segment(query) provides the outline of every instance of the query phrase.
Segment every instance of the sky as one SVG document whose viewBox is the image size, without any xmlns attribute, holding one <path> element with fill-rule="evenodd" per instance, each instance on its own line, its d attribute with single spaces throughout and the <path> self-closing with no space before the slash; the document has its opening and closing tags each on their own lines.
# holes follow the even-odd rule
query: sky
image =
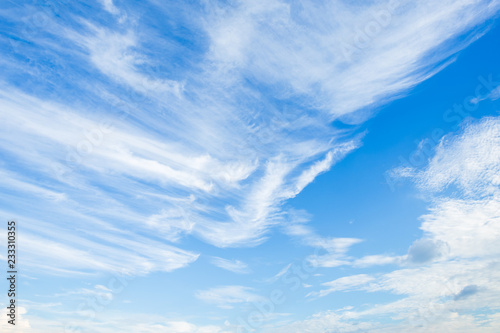
<svg viewBox="0 0 500 333">
<path fill-rule="evenodd" d="M 8 280 L 0 282 L 1 332 L 96 332 L 240 333 L 435 332 L 500 332 L 500 52 L 499 1 L 464 0 L 304 1 L 299 0 L 209 1 L 5 1 L 0 3 L 0 214 L 1 218 L 0 259 L 7 275 L 7 221 L 16 220 L 18 241 L 17 318 L 15 327 L 7 322 Z"/>
</svg>

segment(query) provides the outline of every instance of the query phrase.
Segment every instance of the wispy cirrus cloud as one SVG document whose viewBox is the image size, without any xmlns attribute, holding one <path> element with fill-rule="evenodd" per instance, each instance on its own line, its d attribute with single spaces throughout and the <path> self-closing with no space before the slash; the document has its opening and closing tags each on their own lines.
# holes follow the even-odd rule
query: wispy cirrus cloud
<svg viewBox="0 0 500 333">
<path fill-rule="evenodd" d="M 265 299 L 254 292 L 253 288 L 242 286 L 235 285 L 233 286 L 223 286 L 211 288 L 207 290 L 201 290 L 196 292 L 195 295 L 198 299 L 208 303 L 214 304 L 221 308 L 230 309 L 239 304 L 245 303 L 256 302 Z"/>
<path fill-rule="evenodd" d="M 399 264 L 403 262 L 406 256 L 401 256 L 379 255 L 368 255 L 357 259 L 353 261 L 352 265 L 355 267 L 367 267 L 380 265 Z"/>
<path fill-rule="evenodd" d="M 66 78 L 59 76 L 54 83 L 64 91 L 81 96 L 78 108 L 68 107 L 64 97 L 57 102 L 28 95 L 5 81 L 2 98 L 4 123 L 16 130 L 16 138 L 6 135 L 1 138 L 4 151 L 27 163 L 36 163 L 30 169 L 42 172 L 55 191 L 71 201 L 80 202 L 85 195 L 96 191 L 107 200 L 106 211 L 127 216 L 134 229 L 150 233 L 156 229 L 167 240 L 176 241 L 189 233 L 220 247 L 258 244 L 263 241 L 269 228 L 282 222 L 281 204 L 301 192 L 304 187 L 360 145 L 360 137 L 332 128 L 329 121 L 342 116 L 359 117 L 354 111 L 390 98 L 426 78 L 432 65 L 445 58 L 455 49 L 444 50 L 434 59 L 426 58 L 427 53 L 493 15 L 498 4 L 494 2 L 397 3 L 355 7 L 340 2 L 299 8 L 300 3 L 271 2 L 240 3 L 223 11 L 218 3 L 196 10 L 205 17 L 201 24 L 182 17 L 189 29 L 205 33 L 208 47 L 205 52 L 190 50 L 173 41 L 169 52 L 188 51 L 200 59 L 196 67 L 187 63 L 175 70 L 154 57 L 167 50 L 144 20 L 128 12 L 113 28 L 100 21 L 74 17 L 74 21 L 57 21 L 55 17 L 30 41 L 36 46 L 58 55 L 58 65 L 65 69 Z M 390 22 L 358 52 L 346 59 L 337 42 L 362 23 L 374 19 L 372 14 L 388 9 L 392 10 Z M 141 212 L 131 208 L 136 197 L 127 194 L 132 192 L 150 200 Z M 39 77 L 51 77 L 46 64 L 37 62 Z M 103 5 L 111 14 L 122 10 L 107 0 Z M 10 56 L 3 63 L 22 68 L 17 58 Z M 100 124 L 103 119 L 114 125 L 108 134 Z M 291 103 L 287 109 L 275 101 L 276 97 Z M 82 175 L 95 177 L 95 184 L 90 185 Z M 122 27 L 124 20 L 134 23 L 128 29 Z M 4 165 L 5 170 L 13 172 L 12 166 Z M 165 190 L 170 200 L 162 200 Z M 96 102 L 106 106 L 95 109 Z M 255 84 L 243 84 L 246 78 Z M 135 93 L 125 96 L 128 88 Z"/>
<path fill-rule="evenodd" d="M 24 230 L 25 271 L 77 276 L 113 272 L 136 275 L 177 270 L 195 262 L 200 254 L 193 242 L 182 242 L 194 237 L 217 247 L 254 246 L 263 243 L 273 226 L 328 254 L 308 257 L 318 267 L 354 266 L 363 267 L 392 263 L 407 264 L 406 258 L 416 265 L 378 276 L 369 283 L 361 278 L 355 288 L 404 295 L 403 301 L 373 308 L 365 312 L 324 313 L 284 331 L 288 332 L 337 327 L 339 331 L 367 330 L 376 327 L 375 323 L 344 321 L 374 314 L 406 314 L 427 304 L 430 299 L 414 292 L 418 283 L 431 276 L 426 292 L 437 303 L 440 297 L 454 298 L 470 285 L 491 286 L 489 303 L 475 295 L 456 300 L 462 310 L 495 302 L 496 288 L 489 273 L 497 265 L 493 257 L 473 263 L 473 258 L 496 254 L 497 184 L 497 126 L 494 120 L 469 128 L 472 132 L 443 145 L 427 169 L 406 172 L 423 188 L 436 192 L 454 185 L 474 198 L 439 198 L 422 221 L 426 241 L 417 241 L 404 258 L 376 254 L 354 259 L 346 254 L 361 239 L 318 235 L 307 223 L 290 223 L 284 204 L 362 144 L 363 135 L 357 126 L 340 126 L 336 124 L 358 125 L 373 114 L 376 107 L 403 94 L 453 61 L 456 53 L 489 29 L 485 22 L 498 13 L 499 1 L 394 1 L 358 3 L 339 1 L 318 4 L 276 0 L 245 2 L 213 2 L 176 11 L 178 4 L 151 2 L 138 11 L 136 5 L 107 1 L 89 4 L 72 3 L 44 16 L 45 21 L 27 30 L 25 24 L 39 9 L 29 4 L 2 10 L 4 36 L 13 36 L 0 62 L 4 75 L 0 85 L 1 120 L 4 130 L 0 134 L 1 173 L 10 178 L 2 181 L 3 216 L 20 216 Z M 242 286 L 224 286 L 198 291 L 197 298 L 225 309 L 259 299 L 257 290 Z M 131 327 L 112 319 L 113 327 L 100 328 L 94 323 L 83 323 L 92 331 L 219 331 L 223 329 L 163 319 L 158 324 L 138 323 Z M 244 263 L 218 260 L 219 267 L 242 272 Z M 475 328 L 474 318 L 459 315 L 457 323 Z M 435 311 L 449 320 L 454 304 Z M 337 291 L 349 284 L 343 279 L 330 286 Z M 454 284 L 443 293 L 441 286 L 452 279 Z M 437 250 L 435 244 L 446 244 L 450 251 Z M 476 239 L 485 240 L 475 247 Z"/>
<path fill-rule="evenodd" d="M 307 295 L 307 297 L 311 296 L 322 297 L 327 295 L 333 292 L 342 291 L 351 291 L 357 287 L 362 286 L 374 280 L 375 278 L 371 276 L 364 274 L 357 275 L 343 277 L 329 282 L 322 283 L 322 285 L 329 288 L 321 290 L 318 292 L 312 292 Z"/>
<path fill-rule="evenodd" d="M 212 257 L 210 261 L 214 265 L 223 269 L 236 273 L 241 274 L 245 274 L 250 272 L 251 271 L 247 264 L 239 260 L 231 260 L 218 257 Z"/>
<path fill-rule="evenodd" d="M 212 40 L 211 56 L 220 67 L 221 72 L 226 73 L 234 71 L 251 77 L 274 88 L 283 95 L 296 94 L 303 96 L 306 103 L 336 116 L 344 115 L 369 105 L 373 105 L 422 81 L 432 73 L 433 65 L 445 59 L 468 43 L 458 44 L 431 57 L 428 52 L 455 36 L 459 35 L 496 12 L 499 4 L 495 1 L 482 1 L 474 3 L 467 1 L 448 1 L 437 3 L 433 2 L 387 1 L 374 4 L 349 4 L 342 1 L 305 5 L 300 2 L 258 1 L 250 3 L 241 3 L 231 9 L 218 11 L 208 20 L 207 29 Z"/>
</svg>

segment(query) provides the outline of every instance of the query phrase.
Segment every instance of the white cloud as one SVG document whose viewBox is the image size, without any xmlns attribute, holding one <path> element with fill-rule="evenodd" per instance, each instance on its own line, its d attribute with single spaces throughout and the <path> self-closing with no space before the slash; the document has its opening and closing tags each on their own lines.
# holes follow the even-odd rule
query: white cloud
<svg viewBox="0 0 500 333">
<path fill-rule="evenodd" d="M 322 290 L 318 292 L 311 292 L 306 296 L 313 296 L 322 297 L 327 295 L 333 292 L 342 291 L 350 291 L 355 289 L 360 286 L 364 285 L 374 280 L 375 278 L 371 276 L 364 274 L 358 274 L 360 275 L 355 275 L 343 277 L 326 283 L 321 284 L 329 288 Z"/>
<path fill-rule="evenodd" d="M 88 298 L 92 296 L 97 298 L 101 304 L 109 304 L 113 300 L 114 296 L 113 294 L 114 290 L 102 285 L 95 285 L 92 289 L 86 288 L 82 288 L 75 290 L 68 291 L 61 293 L 53 295 L 53 297 L 58 298 L 75 298 L 75 296 L 80 299 L 84 299 Z"/>
<path fill-rule="evenodd" d="M 171 241 L 177 241 L 185 233 L 189 233 L 193 230 L 194 222 L 190 220 L 189 213 L 181 206 L 180 206 L 169 209 L 162 209 L 159 214 L 154 214 L 146 220 L 146 224 L 151 228 L 159 232 L 167 239 Z"/>
<path fill-rule="evenodd" d="M 374 255 L 368 255 L 361 258 L 355 260 L 352 264 L 355 267 L 363 267 L 361 268 L 380 265 L 398 264 L 401 263 L 404 258 L 401 256 Z"/>
<path fill-rule="evenodd" d="M 63 226 L 58 226 L 39 220 L 35 220 L 22 215 L 18 215 L 18 221 L 22 221 L 23 235 L 23 253 L 25 253 L 24 272 L 36 272 L 40 270 L 46 273 L 65 276 L 70 275 L 92 275 L 100 272 L 117 273 L 128 275 L 144 275 L 156 271 L 162 271 L 167 272 L 184 267 L 197 260 L 199 254 L 179 248 L 126 231 L 117 231 L 89 220 L 78 221 L 89 228 L 84 233 L 76 235 L 71 231 L 79 225 L 75 224 L 70 228 Z M 57 264 L 53 264 L 46 258 L 53 258 Z M 0 211 L 6 216 L 13 215 L 9 212 Z M 100 231 L 90 230 L 94 226 Z"/>
<path fill-rule="evenodd" d="M 330 268 L 342 266 L 349 266 L 365 268 L 366 267 L 381 265 L 400 264 L 406 260 L 406 256 L 369 255 L 356 259 L 346 254 L 351 247 L 364 241 L 362 239 L 354 238 L 337 238 L 333 237 L 329 238 L 320 236 L 307 224 L 310 218 L 307 214 L 301 211 L 292 210 L 289 213 L 288 223 L 285 228 L 285 233 L 294 237 L 299 237 L 304 244 L 316 248 L 315 253 L 307 258 L 308 262 L 315 267 L 319 267 Z M 321 250 L 325 251 L 325 254 L 320 254 Z"/>
<path fill-rule="evenodd" d="M 211 38 L 211 56 L 224 74 L 237 72 L 271 86 L 283 95 L 295 94 L 307 97 L 306 103 L 336 116 L 343 115 L 381 101 L 418 83 L 429 76 L 429 69 L 455 51 L 466 45 L 467 41 L 457 45 L 454 49 L 441 51 L 430 58 L 429 53 L 448 40 L 462 33 L 491 15 L 498 9 L 498 1 L 468 1 L 385 1 L 360 5 L 337 1 L 327 3 L 303 5 L 299 2 L 274 1 L 241 2 L 232 9 L 214 9 L 215 15 L 207 21 L 206 28 Z"/>
<path fill-rule="evenodd" d="M 303 171 L 297 180 L 295 193 L 294 195 L 298 194 L 320 174 L 325 172 L 329 170 L 335 162 L 337 162 L 343 158 L 348 152 L 357 148 L 356 144 L 351 143 L 346 145 L 340 146 L 335 150 L 329 151 L 324 159 L 317 162 L 307 169 Z"/>
<path fill-rule="evenodd" d="M 500 234 L 499 218 L 498 213 L 500 205 L 498 194 L 496 194 L 492 197 L 487 197 L 481 200 L 459 200 L 455 199 L 441 200 L 431 209 L 431 212 L 423 217 L 424 221 L 421 228 L 434 239 L 445 243 L 449 248 L 449 256 L 454 257 L 471 257 L 500 254 L 500 248 L 498 241 Z"/>
<path fill-rule="evenodd" d="M 0 313 L 2 319 L 0 322 L 0 327 L 2 331 L 11 332 L 20 332 L 20 333 L 28 331 L 32 328 L 30 324 L 30 321 L 26 318 L 27 310 L 25 306 L 19 306 L 19 302 L 16 303 L 14 325 L 8 323 L 8 320 L 11 320 L 10 314 L 10 310 L 6 308 L 7 306 L 1 308 Z"/>
<path fill-rule="evenodd" d="M 116 331 L 130 333 L 137 332 L 152 333 L 156 332 L 187 333 L 230 333 L 225 327 L 214 325 L 201 325 L 193 322 L 186 318 L 170 318 L 165 316 L 148 313 L 141 313 L 137 316 L 137 312 L 132 313 L 121 311 L 114 311 L 110 307 L 104 311 L 96 311 L 94 320 L 89 320 L 87 316 L 83 316 L 77 311 L 67 311 L 68 309 L 61 310 L 61 304 L 36 303 L 27 301 L 29 309 L 26 315 L 28 318 L 37 323 L 27 330 L 27 319 L 23 311 L 23 323 L 19 322 L 20 326 L 18 331 L 9 327 L 9 331 L 18 332 L 32 332 L 36 333 L 53 332 L 86 331 L 90 331 L 98 333 L 112 333 Z M 61 321 L 61 316 L 65 316 L 65 321 Z M 50 319 L 56 316 L 55 319 Z"/>
<path fill-rule="evenodd" d="M 221 308 L 227 309 L 231 309 L 235 304 L 256 302 L 260 301 L 264 298 L 254 293 L 252 288 L 243 286 L 238 286 L 224 286 L 211 288 L 207 290 L 201 290 L 196 292 L 195 295 L 198 299 L 208 303 L 213 304 Z"/>
<path fill-rule="evenodd" d="M 167 323 L 162 329 L 164 329 L 169 332 L 176 333 L 217 333 L 221 332 L 221 328 L 214 325 L 206 326 L 197 326 L 193 324 L 187 322 L 181 321 L 175 321 L 177 322 L 172 321 Z M 160 328 L 162 327 L 157 327 Z"/>
<path fill-rule="evenodd" d="M 350 247 L 363 241 L 363 240 L 356 238 L 325 237 L 319 235 L 313 230 L 311 226 L 307 225 L 310 218 L 304 211 L 291 210 L 287 217 L 288 222 L 284 229 L 285 233 L 293 237 L 298 237 L 304 244 L 315 248 L 315 253 L 307 258 L 307 261 L 312 265 L 316 267 L 334 267 L 351 264 L 351 258 L 347 254 Z M 321 254 L 322 251 L 326 252 L 325 254 Z"/>
<path fill-rule="evenodd" d="M 113 0 L 100 0 L 100 1 L 104 7 L 106 11 L 110 12 L 111 14 L 115 14 L 115 15 L 119 13 L 119 12 L 118 8 L 114 5 Z"/>
<path fill-rule="evenodd" d="M 313 332 L 325 332 L 332 329 L 339 332 L 353 332 L 361 330 L 376 332 L 427 332 L 431 331 L 494 332 L 500 328 L 499 316 L 492 315 L 500 306 L 500 274 L 498 257 L 500 240 L 499 223 L 500 200 L 497 176 L 500 163 L 498 145 L 499 117 L 483 119 L 474 123 L 467 123 L 462 131 L 446 137 L 427 167 L 413 173 L 414 180 L 423 189 L 440 191 L 446 187 L 455 186 L 460 189 L 459 194 L 455 191 L 432 198 L 429 213 L 421 217 L 424 237 L 415 241 L 410 247 L 406 256 L 392 257 L 373 255 L 352 261 L 354 266 L 379 262 L 397 263 L 405 267 L 390 272 L 368 275 L 363 274 L 345 277 L 322 284 L 330 287 L 308 295 L 320 297 L 332 292 L 355 290 L 376 293 L 388 292 L 402 297 L 398 301 L 369 306 L 363 309 L 344 309 L 319 313 L 306 320 L 293 323 L 268 331 L 273 332 L 300 332 L 309 326 Z M 396 320 L 387 322 L 384 318 Z"/>
<path fill-rule="evenodd" d="M 495 86 L 497 87 L 492 87 L 491 86 L 492 90 L 488 92 L 485 96 L 481 96 L 475 97 L 470 100 L 471 103 L 476 104 L 487 99 L 494 101 L 500 98 L 500 86 Z"/>
<path fill-rule="evenodd" d="M 74 87 L 83 100 L 77 109 L 24 94 L 6 84 L 2 86 L 3 124 L 16 130 L 15 138 L 6 134 L 0 138 L 1 146 L 52 181 L 63 181 L 52 192 L 63 193 L 70 202 L 81 202 L 83 195 L 88 200 L 96 191 L 105 199 L 104 210 L 133 224 L 138 231 L 152 233 L 155 228 L 168 240 L 177 241 L 189 233 L 219 247 L 256 245 L 265 240 L 268 229 L 283 222 L 282 205 L 347 154 L 360 146 L 360 139 L 331 127 L 331 120 L 349 115 L 351 121 L 361 121 L 367 114 L 357 110 L 386 101 L 429 76 L 429 69 L 468 43 L 467 38 L 455 48 L 437 48 L 493 15 L 499 3 L 461 1 L 380 3 L 353 6 L 342 2 L 304 6 L 276 0 L 238 3 L 231 7 L 219 8 L 214 4 L 206 4 L 200 35 L 208 36 L 208 52 L 199 55 L 198 69 L 165 70 L 159 56 L 166 50 L 158 33 L 138 17 L 128 16 L 128 29 L 106 27 L 75 17 L 78 28 L 54 21 L 44 27 L 50 35 L 30 42 L 68 58 L 67 84 L 61 83 L 61 88 Z M 358 28 L 364 29 L 380 24 L 382 28 L 362 46 L 356 45 Z M 195 200 L 179 205 L 189 216 L 189 222 L 171 210 L 172 201 L 192 196 Z M 135 198 L 130 193 L 153 198 L 142 212 L 130 208 Z M 99 133 L 101 116 L 114 123 L 111 133 Z M 123 118 L 94 109 L 97 102 L 106 110 L 121 110 Z M 115 14 L 118 10 L 112 1 L 101 1 L 108 11 Z M 342 49 L 347 43 L 356 49 L 347 59 Z M 171 200 L 167 204 L 159 198 L 166 189 Z M 275 103 L 276 99 L 293 102 L 289 108 Z M 389 10 L 389 17 L 382 23 L 380 14 Z M 75 165 L 66 163 L 67 158 L 80 160 Z M 167 48 L 183 49 L 173 41 Z M 89 185 L 88 177 L 96 179 L 96 184 Z M 258 86 L 245 84 L 247 78 Z M 14 63 L 13 67 L 23 69 L 22 64 Z"/>
<path fill-rule="evenodd" d="M 239 260 L 230 260 L 222 258 L 216 257 L 212 257 L 210 262 L 216 266 L 229 271 L 240 274 L 245 274 L 250 272 L 250 269 L 249 269 L 247 264 Z"/>
<path fill-rule="evenodd" d="M 284 267 L 276 274 L 272 277 L 268 279 L 264 280 L 267 281 L 265 282 L 272 283 L 276 281 L 286 274 L 292 266 L 292 263 L 289 263 Z"/>
<path fill-rule="evenodd" d="M 132 30 L 124 34 L 112 32 L 108 30 L 86 23 L 89 29 L 92 33 L 88 35 L 81 35 L 75 32 L 69 32 L 68 37 L 77 42 L 77 44 L 86 49 L 89 54 L 90 61 L 102 72 L 121 83 L 124 83 L 142 93 L 150 92 L 163 93 L 169 93 L 179 97 L 183 89 L 182 83 L 167 79 L 158 79 L 141 73 L 137 68 L 137 66 L 148 64 L 148 59 L 141 54 L 134 51 L 134 48 L 138 46 L 137 37 Z M 117 8 L 115 7 L 105 6 L 108 8 Z"/>
<path fill-rule="evenodd" d="M 32 184 L 26 179 L 20 179 L 19 175 L 9 172 L 5 172 L 0 169 L 0 186 L 6 189 L 18 191 L 22 193 L 26 196 L 36 196 L 46 200 L 58 202 L 61 201 L 65 201 L 67 198 L 66 194 L 61 192 L 57 192 L 45 187 Z"/>
<path fill-rule="evenodd" d="M 499 1 L 402 1 L 391 9 L 391 20 L 361 46 L 357 44 L 357 29 L 370 27 L 376 13 L 387 9 L 388 3 L 349 4 L 337 1 L 300 7 L 301 2 L 270 1 L 238 2 L 231 7 L 205 8 L 200 35 L 209 37 L 206 54 L 199 54 L 197 68 L 150 70 L 162 64 L 164 51 L 176 47 L 174 41 L 166 46 L 161 35 L 138 17 L 127 22 L 127 30 L 102 26 L 78 18 L 70 25 L 61 22 L 40 28 L 43 37 L 25 36 L 32 48 L 41 47 L 47 55 L 57 54 L 65 73 L 56 79 L 48 74 L 59 70 L 39 62 L 35 70 L 10 57 L 1 63 L 45 84 L 46 89 L 60 94 L 40 97 L 27 84 L 25 93 L 5 82 L 1 82 L 0 102 L 2 106 L 0 147 L 12 157 L 0 166 L 11 179 L 4 182 L 18 190 L 33 193 L 22 203 L 13 195 L 1 194 L 12 211 L 35 211 L 41 218 L 24 217 L 25 270 L 41 270 L 58 274 L 88 274 L 99 271 L 139 275 L 157 271 L 169 272 L 194 262 L 199 254 L 161 243 L 157 237 L 177 242 L 188 233 L 217 246 L 251 246 L 263 241 L 271 227 L 286 223 L 281 205 L 360 145 L 360 138 L 331 127 L 332 119 L 358 123 L 372 114 L 370 109 L 396 96 L 435 73 L 458 50 L 483 33 L 484 28 L 450 48 L 446 43 L 488 20 L 498 11 Z M 442 143 L 427 170 L 416 176 L 423 188 L 439 191 L 453 184 L 468 194 L 489 196 L 472 200 L 442 199 L 433 206 L 422 226 L 428 238 L 446 243 L 450 250 L 443 258 L 451 262 L 428 260 L 429 270 L 420 267 L 396 271 L 364 284 L 360 277 L 355 287 L 410 295 L 404 302 L 371 311 L 384 314 L 419 309 L 430 299 L 418 294 L 418 283 L 428 278 L 431 283 L 422 292 L 441 298 L 440 283 L 457 274 L 456 288 L 445 295 L 453 298 L 470 285 L 489 286 L 494 297 L 498 288 L 489 274 L 495 267 L 495 260 L 474 263 L 473 259 L 497 253 L 498 169 L 498 120 L 491 119 L 468 129 L 468 135 Z M 328 254 L 309 258 L 316 266 L 365 265 L 390 262 L 390 258 L 369 256 L 357 260 L 347 256 L 348 249 L 361 240 L 353 238 L 320 237 L 304 224 L 294 224 L 286 231 Z M 260 299 L 252 289 L 240 286 L 224 286 L 197 292 L 197 298 L 224 308 Z M 297 331 L 337 327 L 339 331 L 372 329 L 372 323 L 347 324 L 341 320 L 357 315 L 351 312 L 344 315 L 328 313 L 298 326 Z M 179 321 L 163 324 L 140 323 L 133 327 L 135 331 L 183 330 L 200 331 L 206 329 Z M 474 296 L 467 298 L 471 307 L 489 303 Z M 339 291 L 350 286 L 344 279 L 329 287 Z M 111 1 L 102 2 L 111 14 L 117 11 Z M 458 316 L 456 322 L 474 324 L 470 317 Z M 342 49 L 347 44 L 355 48 L 348 58 Z M 103 330 L 89 323 L 90 331 Z M 68 207 L 56 204 L 58 198 Z"/>
<path fill-rule="evenodd" d="M 448 251 L 446 243 L 442 241 L 438 241 L 431 239 L 419 239 L 414 242 L 410 247 L 408 253 L 408 261 L 410 262 L 419 264 L 428 262 L 440 257 Z"/>
<path fill-rule="evenodd" d="M 445 137 L 436 148 L 436 154 L 431 160 L 427 168 L 419 173 L 416 177 L 420 187 L 433 191 L 441 191 L 453 184 L 468 195 L 479 194 L 488 194 L 498 190 L 500 183 L 500 120 L 496 118 L 487 118 L 479 123 L 470 125 L 465 128 L 462 136 L 454 137 Z"/>
</svg>

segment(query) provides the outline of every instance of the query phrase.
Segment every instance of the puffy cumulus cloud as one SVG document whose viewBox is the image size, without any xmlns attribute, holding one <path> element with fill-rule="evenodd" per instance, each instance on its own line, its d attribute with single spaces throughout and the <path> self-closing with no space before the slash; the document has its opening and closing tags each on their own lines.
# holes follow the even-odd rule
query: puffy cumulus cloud
<svg viewBox="0 0 500 333">
<path fill-rule="evenodd" d="M 446 136 L 427 166 L 422 170 L 416 170 L 411 175 L 420 188 L 440 191 L 452 185 L 462 190 L 459 194 L 452 192 L 453 197 L 438 195 L 432 198 L 428 213 L 421 217 L 424 237 L 415 241 L 409 248 L 407 255 L 399 257 L 398 263 L 404 267 L 389 272 L 369 275 L 362 274 L 344 277 L 322 284 L 331 288 L 310 292 L 311 296 L 326 296 L 330 293 L 351 290 L 363 291 L 372 293 L 387 292 L 401 296 L 399 300 L 362 309 L 351 308 L 320 313 L 306 320 L 275 328 L 268 332 L 307 332 L 310 326 L 309 332 L 351 332 L 362 331 L 361 324 L 371 332 L 426 332 L 433 331 L 474 332 L 494 332 L 500 329 L 500 317 L 494 314 L 500 307 L 500 263 L 499 259 L 500 227 L 500 192 L 498 188 L 498 172 L 500 165 L 500 153 L 498 142 L 500 130 L 500 119 L 496 117 L 468 123 L 457 133 Z M 387 261 L 383 258 L 373 256 L 375 261 Z"/>
<path fill-rule="evenodd" d="M 407 258 L 409 262 L 419 264 L 428 262 L 432 260 L 440 257 L 446 250 L 446 243 L 441 241 L 437 241 L 432 239 L 419 239 L 412 244 L 409 249 Z"/>
<path fill-rule="evenodd" d="M 465 287 L 453 298 L 456 300 L 466 299 L 467 298 L 475 294 L 479 291 L 478 287 L 475 285 L 469 285 Z"/>
<path fill-rule="evenodd" d="M 27 308 L 24 306 L 19 306 L 19 301 L 17 300 L 15 311 L 15 315 L 14 326 L 7 321 L 12 319 L 9 318 L 10 310 L 5 307 L 7 307 L 6 303 L 2 304 L 2 308 L 0 311 L 0 315 L 2 316 L 2 320 L 0 322 L 0 327 L 2 331 L 9 332 L 17 332 L 21 333 L 30 331 L 32 328 L 30 324 L 30 320 L 27 317 Z"/>
<path fill-rule="evenodd" d="M 371 108 L 401 94 L 444 67 L 451 56 L 485 31 L 484 23 L 498 11 L 499 1 L 444 0 L 367 2 L 352 4 L 342 1 L 303 5 L 302 1 L 270 1 L 212 2 L 190 7 L 189 16 L 165 9 L 168 3 L 155 2 L 163 16 L 161 20 L 141 10 L 144 16 L 135 15 L 134 3 L 123 9 L 111 1 L 100 1 L 117 22 L 102 21 L 93 6 L 74 4 L 75 13 L 62 5 L 58 16 L 66 20 L 50 21 L 34 34 L 19 36 L 15 54 L 6 54 L 0 63 L 6 79 L 0 83 L 1 123 L 6 130 L 0 132 L 0 149 L 8 158 L 2 164 L 1 189 L 10 189 L 2 201 L 6 208 L 2 215 L 11 216 L 20 211 L 36 212 L 36 216 L 24 216 L 24 265 L 32 271 L 42 270 L 56 274 L 84 274 L 97 271 L 139 275 L 157 271 L 169 272 L 194 262 L 199 254 L 166 244 L 190 234 L 218 247 L 255 245 L 263 242 L 271 227 L 285 224 L 283 203 L 299 194 L 305 186 L 361 145 L 362 135 L 332 127 L 333 119 L 357 124 L 371 115 Z M 486 145 L 498 154 L 495 120 L 471 128 L 471 134 L 442 144 L 429 167 L 418 175 L 420 186 L 438 190 L 452 184 L 474 194 L 475 180 L 485 185 L 494 174 L 498 157 L 486 155 Z M 484 201 L 436 205 L 423 226 L 431 238 L 448 243 L 451 256 L 486 255 L 487 247 L 472 248 L 471 237 L 483 237 L 481 230 L 458 239 L 454 238 L 471 230 L 474 218 L 491 228 L 489 236 L 495 237 L 494 213 L 496 197 L 490 197 L 486 215 L 479 212 Z M 319 259 L 317 265 L 331 267 L 351 262 L 345 253 L 359 239 L 318 237 L 307 231 L 302 234 L 306 243 L 332 254 Z M 253 291 L 237 285 L 200 291 L 197 296 L 225 308 L 257 298 Z M 37 9 L 27 5 L 20 9 L 2 11 L 12 25 L 12 31 L 25 32 L 23 9 L 34 13 Z M 451 234 L 449 224 L 442 227 L 441 208 L 454 216 L 464 229 Z M 163 22 L 173 22 L 187 29 L 186 39 L 168 35 L 172 29 Z M 480 192 L 491 196 L 499 182 L 497 178 Z M 165 328 L 144 325 L 135 331 L 157 331 Z M 455 212 L 468 211 L 466 222 Z M 392 290 L 388 283 L 380 283 L 379 289 Z M 388 261 L 371 257 L 363 263 Z M 330 324 L 340 319 L 330 314 Z M 469 158 L 460 160 L 462 154 L 470 154 Z M 446 42 L 457 41 L 455 48 Z M 356 328 L 347 324 L 343 330 Z M 23 59 L 32 59 L 29 66 Z"/>
<path fill-rule="evenodd" d="M 442 190 L 450 186 L 455 186 L 461 190 L 462 195 L 455 195 L 451 197 L 442 196 L 435 198 L 428 214 L 422 216 L 423 222 L 421 228 L 430 238 L 426 241 L 431 249 L 430 241 L 433 241 L 441 247 L 445 245 L 449 252 L 448 257 L 470 258 L 491 256 L 500 254 L 498 243 L 500 236 L 500 218 L 498 214 L 500 207 L 500 190 L 499 186 L 500 158 L 500 117 L 493 118 L 489 117 L 473 123 L 468 123 L 459 135 L 449 135 L 444 137 L 428 167 L 418 173 L 413 179 L 423 188 L 435 190 Z"/>
<path fill-rule="evenodd" d="M 484 195 L 498 193 L 498 187 L 500 183 L 500 118 L 485 118 L 480 122 L 466 126 L 462 135 L 444 137 L 436 149 L 435 155 L 430 161 L 428 167 L 417 174 L 415 178 L 420 187 L 434 191 L 441 191 L 452 185 L 456 186 L 466 194 L 471 195 Z"/>
<path fill-rule="evenodd" d="M 454 257 L 467 257 L 472 258 L 478 256 L 498 255 L 500 251 L 498 240 L 500 236 L 500 217 L 497 215 L 500 208 L 499 195 L 495 195 L 479 200 L 441 199 L 431 208 L 430 213 L 422 217 L 424 221 L 421 228 L 427 233 L 437 242 L 444 242 L 449 250 L 449 256 Z"/>
</svg>

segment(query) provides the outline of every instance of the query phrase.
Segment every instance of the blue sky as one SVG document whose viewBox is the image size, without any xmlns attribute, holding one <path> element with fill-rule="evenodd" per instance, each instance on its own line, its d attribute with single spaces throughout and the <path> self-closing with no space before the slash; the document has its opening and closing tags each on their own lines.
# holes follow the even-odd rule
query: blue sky
<svg viewBox="0 0 500 333">
<path fill-rule="evenodd" d="M 4 2 L 0 8 L 1 52 L 0 111 L 0 211 L 4 220 L 17 219 L 19 227 L 19 320 L 15 329 L 2 320 L 1 331 L 36 332 L 171 332 L 176 333 L 281 332 L 498 332 L 500 328 L 500 246 L 500 120 L 498 114 L 500 95 L 499 1 L 342 1 L 320 2 L 289 1 L 135 2 L 104 0 L 92 2 Z M 6 261 L 6 243 L 2 237 L 0 260 Z M 4 292 L 0 298 L 3 318 L 8 300 Z"/>
</svg>

